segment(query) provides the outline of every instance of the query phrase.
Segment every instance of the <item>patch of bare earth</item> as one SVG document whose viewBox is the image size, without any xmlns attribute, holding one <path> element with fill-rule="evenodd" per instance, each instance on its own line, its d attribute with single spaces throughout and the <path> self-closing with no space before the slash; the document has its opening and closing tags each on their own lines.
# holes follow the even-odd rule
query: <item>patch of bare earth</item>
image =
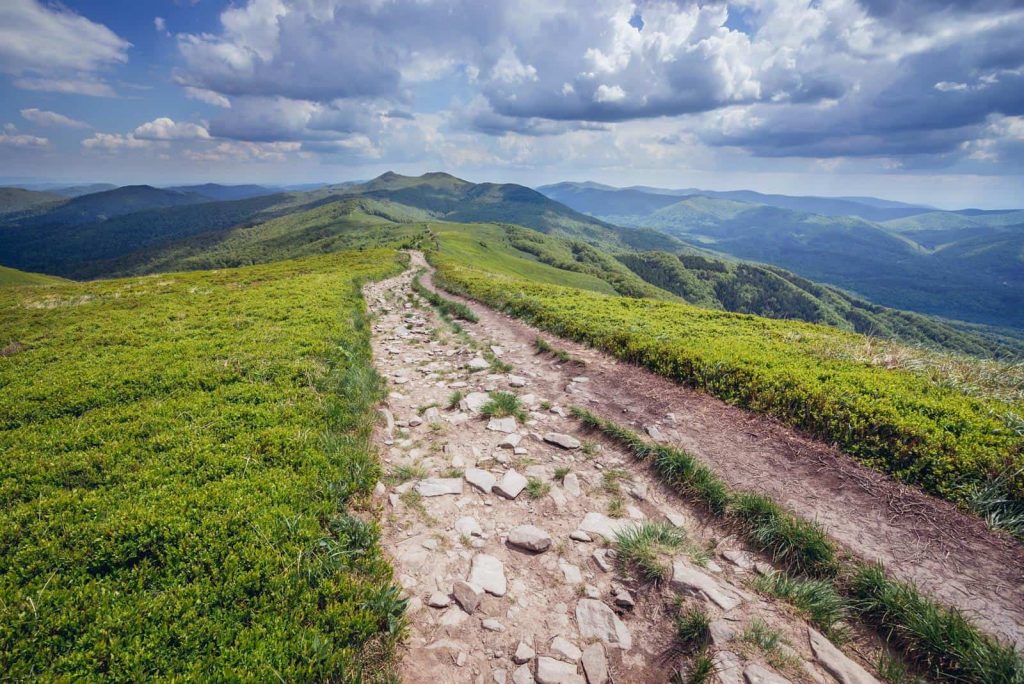
<svg viewBox="0 0 1024 684">
<path fill-rule="evenodd" d="M 564 409 L 580 403 L 609 418 L 653 427 L 722 468 L 693 435 L 710 433 L 762 435 L 746 461 L 764 458 L 764 444 L 787 433 L 738 411 L 716 425 L 710 406 L 686 405 L 673 393 L 686 391 L 587 349 L 563 343 L 587 365 L 562 364 L 533 350 L 535 330 L 475 304 L 480 320 L 458 336 L 410 290 L 411 271 L 363 289 L 373 315 L 374 358 L 390 385 L 377 438 L 388 479 L 378 490 L 384 505 L 384 542 L 409 598 L 410 635 L 402 654 L 402 677 L 409 682 L 665 682 L 686 659 L 673 652 L 673 618 L 681 608 L 700 607 L 713 621 L 713 643 L 721 681 L 836 681 L 830 671 L 842 666 L 871 682 L 877 643 L 859 633 L 845 655 L 812 649 L 813 632 L 788 606 L 755 593 L 750 582 L 771 567 L 660 484 L 614 446 L 582 433 Z M 640 581 L 615 563 L 612 531 L 647 521 L 667 521 L 686 535 L 686 546 L 665 557 L 665 580 L 656 585 Z M 516 393 L 524 415 L 494 421 L 481 415 L 480 407 L 492 390 Z M 779 638 L 779 647 L 768 652 L 743 636 L 759 624 Z M 833 466 L 827 460 L 815 465 L 816 478 Z M 726 451 L 729 441 L 723 436 L 709 442 Z M 785 454 L 808 457 L 787 442 Z M 497 370 L 485 355 L 511 367 Z M 421 255 L 413 254 L 413 268 L 424 265 Z M 796 477 L 777 470 L 773 478 Z M 463 397 L 449 406 L 453 391 Z"/>
</svg>

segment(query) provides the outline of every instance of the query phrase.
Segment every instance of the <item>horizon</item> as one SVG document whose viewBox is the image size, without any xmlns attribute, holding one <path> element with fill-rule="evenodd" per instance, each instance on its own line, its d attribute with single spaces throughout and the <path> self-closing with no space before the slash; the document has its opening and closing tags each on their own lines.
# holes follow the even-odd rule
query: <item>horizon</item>
<svg viewBox="0 0 1024 684">
<path fill-rule="evenodd" d="M 374 177 L 389 168 L 408 176 L 439 168 L 477 182 L 513 182 L 532 187 L 583 177 L 618 187 L 639 185 L 826 197 L 869 196 L 944 208 L 1016 209 L 1024 189 L 1024 10 L 1005 2 L 943 3 L 840 0 L 826 5 L 745 0 L 712 4 L 600 1 L 581 14 L 572 2 L 491 5 L 486 11 L 464 0 L 378 4 L 265 0 L 114 4 L 95 0 L 73 0 L 59 5 L 33 0 L 11 0 L 0 7 L 0 165 L 20 176 L 127 184 L 141 178 L 154 185 L 335 183 Z"/>
<path fill-rule="evenodd" d="M 397 173 L 389 169 L 374 176 L 331 181 L 315 180 L 300 182 L 273 181 L 263 182 L 255 181 L 247 183 L 204 179 L 164 183 L 140 181 L 121 183 L 105 180 L 62 180 L 51 178 L 0 177 L 0 187 L 12 187 L 44 191 L 51 189 L 93 185 L 112 185 L 116 187 L 146 186 L 156 188 L 170 188 L 209 185 L 234 186 L 254 185 L 285 190 L 296 187 L 314 185 L 326 186 L 365 183 L 388 173 Z M 551 182 L 524 186 L 535 190 L 560 183 L 583 185 L 596 184 L 619 190 L 642 188 L 675 192 L 685 190 L 695 190 L 695 195 L 704 192 L 725 192 L 748 191 L 766 195 L 779 195 L 793 197 L 817 197 L 831 199 L 845 199 L 853 201 L 860 199 L 872 199 L 899 202 L 942 211 L 968 211 L 972 210 L 999 211 L 1024 210 L 1024 204 L 993 207 L 975 206 L 957 206 L 939 202 L 915 202 L 901 198 L 883 195 L 845 194 L 794 194 L 748 187 L 710 187 L 688 186 L 671 187 L 640 183 L 620 185 L 588 179 L 578 180 L 563 179 Z M 444 173 L 472 183 L 506 183 L 499 180 L 476 180 L 446 171 L 434 169 L 415 174 L 398 173 L 402 176 L 416 177 L 433 173 Z"/>
</svg>

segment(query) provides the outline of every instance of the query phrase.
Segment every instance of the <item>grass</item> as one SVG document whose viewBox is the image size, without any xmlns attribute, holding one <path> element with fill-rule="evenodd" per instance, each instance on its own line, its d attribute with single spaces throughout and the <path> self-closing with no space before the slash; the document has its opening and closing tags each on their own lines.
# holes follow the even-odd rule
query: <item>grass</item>
<svg viewBox="0 0 1024 684">
<path fill-rule="evenodd" d="M 779 572 L 766 576 L 757 578 L 754 582 L 754 588 L 767 595 L 779 598 L 793 605 L 811 622 L 833 641 L 843 640 L 844 635 L 838 624 L 846 618 L 846 601 L 837 591 L 834 585 L 828 581 L 793 577 Z"/>
<path fill-rule="evenodd" d="M 483 416 L 490 418 L 499 418 L 513 416 L 518 422 L 525 422 L 527 418 L 526 414 L 522 407 L 521 402 L 517 395 L 511 392 L 501 391 L 490 392 L 488 402 L 484 404 L 480 411 Z"/>
<path fill-rule="evenodd" d="M 535 339 L 534 346 L 539 353 L 546 353 L 551 354 L 557 358 L 560 362 L 565 363 L 573 361 L 573 357 L 565 350 L 555 348 L 543 338 L 537 336 Z"/>
<path fill-rule="evenodd" d="M 226 679 L 315 681 L 385 678 L 404 625 L 404 607 L 367 506 L 381 471 L 370 446 L 375 404 L 384 388 L 371 363 L 368 331 L 356 283 L 398 272 L 394 252 L 368 250 L 230 270 L 1 290 L 0 329 L 20 343 L 22 351 L 0 359 L 0 636 L 0 671 L 10 680 L 204 680 L 213 672 Z"/>
<path fill-rule="evenodd" d="M 567 466 L 560 466 L 555 469 L 554 474 L 554 479 L 560 482 L 564 481 L 565 477 L 571 472 L 571 468 Z"/>
<path fill-rule="evenodd" d="M 416 465 L 401 465 L 396 467 L 388 474 L 387 479 L 388 483 L 394 485 L 414 480 L 426 478 L 429 474 L 422 466 Z"/>
<path fill-rule="evenodd" d="M 437 282 L 563 337 L 585 343 L 678 382 L 702 390 L 738 406 L 767 414 L 817 437 L 835 443 L 857 459 L 898 479 L 966 507 L 973 490 L 1003 472 L 1012 473 L 1005 489 L 1013 501 L 1024 501 L 1024 436 L 1018 433 L 1008 415 L 1020 415 L 1020 404 L 985 396 L 972 396 L 927 372 L 875 365 L 835 354 L 836 348 L 862 348 L 865 337 L 824 326 L 702 309 L 675 302 L 609 296 L 488 273 L 485 264 L 469 264 L 447 257 L 442 246 L 442 253 L 431 257 L 440 270 Z"/>
<path fill-rule="evenodd" d="M 783 669 L 792 665 L 793 658 L 785 652 L 783 647 L 785 643 L 781 634 L 759 618 L 753 618 L 740 636 L 740 641 L 755 648 L 764 655 L 769 664 L 779 669 Z"/>
<path fill-rule="evenodd" d="M 711 621 L 704 609 L 698 606 L 694 606 L 682 611 L 675 617 L 674 622 L 675 633 L 674 637 L 674 648 L 683 653 L 693 653 L 701 650 L 710 644 L 711 639 L 710 626 Z"/>
<path fill-rule="evenodd" d="M 464 393 L 460 390 L 456 390 L 451 393 L 448 399 L 446 405 L 447 409 L 452 410 L 456 409 L 464 398 Z"/>
<path fill-rule="evenodd" d="M 551 484 L 534 477 L 529 477 L 526 488 L 526 493 L 531 500 L 537 500 L 547 495 L 551 489 Z"/>
<path fill-rule="evenodd" d="M 958 611 L 942 607 L 922 595 L 912 585 L 895 582 L 887 578 L 883 569 L 876 565 L 864 565 L 859 568 L 850 580 L 853 607 L 877 625 L 891 643 L 898 645 L 905 656 L 926 672 L 934 676 L 963 682 L 1020 684 L 1024 679 L 1024 662 L 1012 647 L 1002 645 L 981 633 Z"/>
<path fill-rule="evenodd" d="M 644 522 L 616 533 L 617 562 L 622 570 L 645 582 L 658 584 L 667 579 L 671 571 L 671 556 L 686 545 L 686 537 L 683 531 L 671 525 L 660 522 Z"/>
<path fill-rule="evenodd" d="M 624 500 L 620 494 L 615 494 L 609 500 L 607 506 L 607 514 L 609 517 L 618 519 L 626 517 L 626 509 Z"/>
<path fill-rule="evenodd" d="M 462 303 L 447 299 L 422 285 L 420 281 L 422 273 L 418 273 L 412 280 L 412 287 L 414 291 L 426 300 L 436 309 L 443 319 L 449 322 L 455 319 L 474 323 L 478 322 L 478 318 L 469 307 Z"/>
<path fill-rule="evenodd" d="M 836 547 L 819 525 L 800 519 L 785 511 L 767 496 L 750 493 L 740 493 L 733 496 L 728 509 L 729 514 L 745 531 L 746 540 L 757 549 L 768 554 L 776 562 L 794 573 L 822 577 L 835 576 L 838 564 Z"/>
</svg>

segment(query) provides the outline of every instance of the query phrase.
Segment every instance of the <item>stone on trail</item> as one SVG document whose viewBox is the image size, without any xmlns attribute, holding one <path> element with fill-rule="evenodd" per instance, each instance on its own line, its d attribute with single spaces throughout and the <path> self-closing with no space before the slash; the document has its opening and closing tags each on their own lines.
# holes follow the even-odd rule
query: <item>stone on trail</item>
<svg viewBox="0 0 1024 684">
<path fill-rule="evenodd" d="M 579 567 L 560 560 L 559 563 L 560 570 L 562 571 L 565 582 L 569 584 L 579 584 L 583 582 L 582 574 Z"/>
<path fill-rule="evenodd" d="M 512 375 L 508 375 L 508 383 L 510 387 L 517 388 L 525 387 L 526 383 L 526 379 L 520 376 Z"/>
<path fill-rule="evenodd" d="M 494 486 L 494 490 L 500 495 L 509 499 L 514 499 L 524 490 L 528 483 L 527 478 L 513 469 L 506 471 L 501 480 Z"/>
<path fill-rule="evenodd" d="M 739 657 L 735 654 L 729 651 L 718 651 L 713 657 L 718 681 L 722 684 L 744 684 L 743 671 L 743 666 Z"/>
<path fill-rule="evenodd" d="M 571 540 L 582 542 L 592 542 L 593 540 L 590 534 L 582 530 L 575 530 L 569 534 Z"/>
<path fill-rule="evenodd" d="M 522 435 L 514 431 L 513 431 L 501 440 L 498 444 L 498 448 L 513 449 L 518 446 L 522 439 Z"/>
<path fill-rule="evenodd" d="M 473 486 L 485 493 L 491 493 L 492 489 L 497 481 L 496 477 L 488 471 L 476 468 L 467 468 L 464 474 L 466 481 Z"/>
<path fill-rule="evenodd" d="M 431 497 L 445 495 L 461 495 L 463 491 L 463 480 L 460 478 L 428 478 L 417 482 L 415 488 L 418 493 L 424 497 Z"/>
<path fill-rule="evenodd" d="M 528 664 L 524 664 L 515 670 L 512 676 L 512 680 L 513 684 L 535 684 L 535 680 L 531 672 Z"/>
<path fill-rule="evenodd" d="M 514 433 L 517 429 L 517 423 L 515 417 L 505 417 L 503 418 L 491 418 L 486 427 L 487 430 L 505 433 Z"/>
<path fill-rule="evenodd" d="M 534 649 L 524 642 L 520 641 L 513 656 L 513 662 L 517 664 L 522 664 L 527 663 L 535 657 L 535 653 Z"/>
<path fill-rule="evenodd" d="M 571 450 L 580 448 L 581 444 L 579 440 L 569 435 L 553 432 L 548 432 L 543 435 L 543 441 L 553 444 L 562 448 Z"/>
<path fill-rule="evenodd" d="M 468 365 L 469 370 L 474 372 L 486 370 L 490 367 L 490 363 L 482 357 L 476 357 L 470 361 Z"/>
<path fill-rule="evenodd" d="M 473 413 L 479 413 L 483 407 L 490 401 L 489 394 L 482 392 L 471 392 L 462 399 L 460 403 L 461 410 Z"/>
<path fill-rule="evenodd" d="M 673 576 L 671 582 L 671 586 L 675 591 L 693 594 L 701 594 L 725 611 L 729 611 L 741 603 L 740 599 L 724 588 L 710 576 L 691 566 L 681 559 L 676 559 L 673 563 Z"/>
<path fill-rule="evenodd" d="M 597 639 L 606 644 L 614 646 L 624 650 L 629 650 L 632 646 L 632 640 L 629 630 L 609 606 L 598 600 L 585 598 L 579 600 L 576 607 L 576 619 L 580 634 L 584 640 Z"/>
<path fill-rule="evenodd" d="M 434 608 L 447 608 L 451 603 L 450 597 L 439 591 L 434 591 L 428 598 L 427 605 Z"/>
<path fill-rule="evenodd" d="M 648 425 L 645 429 L 648 435 L 655 441 L 660 442 L 665 440 L 665 437 L 658 427 L 653 425 Z"/>
<path fill-rule="evenodd" d="M 568 473 L 563 480 L 563 487 L 568 494 L 574 497 L 579 497 L 581 494 L 581 490 L 578 477 L 576 473 Z"/>
<path fill-rule="evenodd" d="M 789 680 L 771 671 L 756 663 L 751 663 L 744 669 L 743 674 L 745 681 L 749 684 L 791 684 Z"/>
<path fill-rule="evenodd" d="M 576 662 L 580 660 L 582 656 L 582 652 L 575 644 L 561 636 L 557 636 L 552 641 L 550 645 L 550 649 L 552 653 L 566 661 L 572 662 Z"/>
<path fill-rule="evenodd" d="M 577 668 L 575 664 L 566 663 L 546 656 L 540 656 L 537 660 L 537 668 L 536 681 L 540 684 L 574 684 L 577 682 L 582 682 L 582 678 L 577 674 Z"/>
<path fill-rule="evenodd" d="M 482 621 L 481 625 L 483 629 L 494 632 L 501 632 L 505 631 L 505 627 L 502 623 L 497 620 L 493 618 L 487 618 Z"/>
<path fill-rule="evenodd" d="M 466 613 L 472 614 L 479 605 L 484 593 L 480 587 L 468 582 L 462 580 L 458 580 L 453 583 L 453 595 L 458 603 Z"/>
<path fill-rule="evenodd" d="M 551 548 L 552 540 L 549 534 L 540 528 L 530 525 L 520 525 L 512 530 L 509 534 L 508 539 L 508 543 L 514 546 L 535 552 L 543 552 Z"/>
<path fill-rule="evenodd" d="M 424 412 L 423 416 L 423 420 L 427 422 L 428 424 L 440 422 L 441 418 L 439 410 L 435 407 L 430 407 Z"/>
<path fill-rule="evenodd" d="M 736 633 L 729 621 L 722 619 L 717 619 L 709 622 L 709 632 L 711 641 L 714 646 L 718 648 L 723 648 L 725 644 L 732 640 L 736 637 Z"/>
<path fill-rule="evenodd" d="M 587 678 L 588 684 L 608 684 L 609 680 L 608 666 L 604 648 L 601 643 L 593 643 L 584 650 L 582 656 L 582 665 Z"/>
<path fill-rule="evenodd" d="M 634 525 L 631 521 L 611 518 L 603 514 L 596 512 L 588 512 L 577 528 L 588 533 L 599 535 L 609 541 L 615 541 L 617 533 Z"/>
<path fill-rule="evenodd" d="M 483 531 L 476 519 L 471 516 L 465 516 L 458 519 L 454 524 L 454 528 L 457 533 L 463 536 L 475 536 L 479 537 L 483 536 Z"/>
<path fill-rule="evenodd" d="M 495 596 L 504 596 L 507 590 L 507 583 L 502 562 L 498 559 L 490 555 L 481 553 L 473 557 L 468 582 Z"/>
<path fill-rule="evenodd" d="M 877 679 L 872 676 L 859 664 L 851 659 L 836 647 L 825 637 L 812 628 L 808 626 L 808 634 L 812 651 L 818 662 L 841 684 L 877 684 Z"/>
<path fill-rule="evenodd" d="M 728 549 L 723 551 L 721 555 L 742 570 L 753 570 L 755 561 L 750 554 L 744 551 L 735 549 Z"/>
</svg>

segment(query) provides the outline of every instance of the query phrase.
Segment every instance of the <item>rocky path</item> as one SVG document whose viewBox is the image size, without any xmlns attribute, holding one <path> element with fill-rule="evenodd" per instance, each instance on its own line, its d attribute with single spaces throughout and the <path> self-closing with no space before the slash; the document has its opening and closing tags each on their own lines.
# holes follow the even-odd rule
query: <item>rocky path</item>
<svg viewBox="0 0 1024 684">
<path fill-rule="evenodd" d="M 584 346 L 560 339 L 556 344 L 585 362 L 589 383 L 573 387 L 568 381 L 578 371 L 570 367 L 545 367 L 547 381 L 571 387 L 570 399 L 603 417 L 642 431 L 652 429 L 657 437 L 698 456 L 733 488 L 766 494 L 796 514 L 824 525 L 831 537 L 864 559 L 882 561 L 893 576 L 913 583 L 944 604 L 959 608 L 986 631 L 1024 650 L 1024 546 L 1007 535 L 994 533 L 977 517 L 963 513 L 950 504 L 900 484 L 860 464 L 837 449 L 797 433 L 766 416 L 745 411 Z M 472 329 L 503 344 L 530 346 L 539 332 L 518 320 L 450 294 L 450 299 L 466 301 L 481 319 Z"/>
<path fill-rule="evenodd" d="M 863 642 L 849 652 L 869 654 L 851 660 L 782 604 L 764 599 L 751 588 L 751 581 L 772 568 L 651 479 L 647 472 L 609 444 L 577 432 L 577 423 L 566 416 L 566 406 L 601 401 L 590 367 L 564 363 L 533 349 L 533 338 L 492 312 L 458 335 L 411 291 L 412 269 L 393 279 L 368 285 L 364 291 L 372 313 L 374 356 L 390 387 L 377 437 L 388 478 L 378 488 L 384 507 L 385 546 L 393 557 L 399 581 L 409 594 L 410 635 L 403 655 L 402 674 L 406 682 L 557 683 L 664 682 L 694 661 L 674 651 L 675 615 L 697 606 L 709 615 L 718 677 L 722 682 L 872 682 L 873 643 Z M 686 543 L 664 560 L 665 579 L 657 585 L 637 580 L 615 560 L 614 532 L 658 521 L 685 535 Z M 517 394 L 522 415 L 488 418 L 481 414 L 494 391 Z M 661 415 L 663 429 L 671 433 L 672 417 Z M 413 254 L 413 269 L 424 266 L 421 255 Z"/>
</svg>

